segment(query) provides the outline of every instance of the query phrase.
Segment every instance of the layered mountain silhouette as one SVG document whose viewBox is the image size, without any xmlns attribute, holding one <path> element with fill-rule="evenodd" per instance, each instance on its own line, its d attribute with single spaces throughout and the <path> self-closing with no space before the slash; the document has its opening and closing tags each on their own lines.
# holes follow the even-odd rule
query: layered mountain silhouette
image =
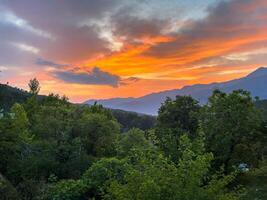
<svg viewBox="0 0 267 200">
<path fill-rule="evenodd" d="M 253 97 L 257 96 L 261 99 L 267 99 L 267 67 L 261 67 L 256 70 L 248 75 L 242 78 L 220 83 L 202 84 L 198 84 L 190 86 L 186 86 L 180 89 L 169 90 L 151 94 L 138 98 L 116 98 L 101 100 L 94 99 L 86 101 L 85 104 L 92 104 L 96 102 L 103 105 L 105 107 L 115 109 L 120 109 L 124 110 L 131 111 L 153 115 L 156 115 L 161 104 L 165 101 L 166 97 L 174 98 L 178 95 L 182 95 L 191 96 L 200 102 L 200 104 L 204 104 L 208 101 L 208 97 L 212 94 L 213 90 L 218 89 L 227 93 L 239 89 L 243 89 L 249 91 Z"/>
</svg>

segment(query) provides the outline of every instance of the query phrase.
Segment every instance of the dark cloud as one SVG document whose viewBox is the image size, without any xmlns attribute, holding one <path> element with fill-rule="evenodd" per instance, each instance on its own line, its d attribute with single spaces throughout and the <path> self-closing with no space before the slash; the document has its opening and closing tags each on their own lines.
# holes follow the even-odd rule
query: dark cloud
<svg viewBox="0 0 267 200">
<path fill-rule="evenodd" d="M 58 68 L 70 66 L 67 64 L 62 64 L 56 63 L 52 61 L 43 59 L 42 58 L 38 58 L 38 60 L 37 58 L 35 64 L 42 66 L 50 66 Z"/>
<path fill-rule="evenodd" d="M 98 55 L 102 55 L 112 52 L 109 48 L 109 44 L 105 39 L 100 38 L 99 34 L 95 28 L 93 27 L 84 26 L 82 27 L 65 26 L 58 29 L 54 30 L 54 33 L 58 36 L 56 41 L 49 43 L 43 44 L 44 48 L 43 56 L 53 59 L 61 60 L 65 62 L 72 62 L 70 63 L 84 61 Z"/>
<path fill-rule="evenodd" d="M 38 49 L 38 44 L 46 42 L 46 39 L 37 35 L 34 28 L 27 24 L 22 20 L 14 17 L 3 8 L 0 7 L 0 61 L 0 65 L 17 66 L 21 67 L 28 65 L 34 60 L 36 55 L 33 54 L 28 51 L 24 51 L 20 47 L 19 49 L 17 44 L 30 46 L 34 48 Z"/>
<path fill-rule="evenodd" d="M 113 87 L 117 87 L 121 85 L 126 85 L 139 81 L 140 79 L 136 77 L 131 77 L 123 79 L 120 76 L 103 71 L 98 67 L 94 67 L 91 71 L 82 72 L 80 71 L 81 67 L 76 67 L 69 64 L 61 64 L 53 61 L 47 60 L 41 58 L 37 58 L 35 62 L 36 65 L 45 66 L 49 66 L 57 68 L 52 71 L 54 72 L 51 72 L 52 76 L 56 77 L 56 78 L 68 83 L 74 83 L 90 85 L 109 85 Z"/>
<path fill-rule="evenodd" d="M 130 78 L 123 79 L 120 81 L 120 85 L 127 85 L 132 84 L 141 80 L 140 78 L 134 77 L 128 77 Z"/>
<path fill-rule="evenodd" d="M 169 25 L 169 21 L 167 20 L 152 18 L 142 18 L 135 16 L 130 15 L 124 12 L 120 13 L 115 14 L 117 15 L 112 16 L 112 20 L 114 28 L 114 34 L 118 36 L 125 36 L 131 39 L 139 39 L 143 37 L 149 37 L 158 36 L 162 34 L 161 32 Z"/>
<path fill-rule="evenodd" d="M 85 72 L 81 72 L 74 70 L 64 70 L 66 71 L 61 70 L 55 71 L 53 72 L 53 76 L 68 83 L 73 83 L 89 85 L 108 85 L 114 87 L 123 86 L 121 85 L 126 85 L 139 81 L 140 79 L 135 77 L 131 77 L 124 79 L 123 80 L 120 76 L 103 71 L 98 67 L 94 67 L 91 71 Z"/>
<path fill-rule="evenodd" d="M 113 0 L 82 0 L 78 1 L 68 0 L 26 0 L 22 2 L 19 0 L 0 0 L 0 36 L 2 41 L 21 42 L 35 47 L 41 50 L 39 56 L 63 62 L 72 63 L 82 62 L 97 56 L 102 56 L 112 53 L 112 45 L 110 41 L 101 37 L 100 30 L 96 23 L 104 23 L 104 18 L 110 16 L 111 25 L 113 29 L 113 34 L 118 37 L 122 36 L 126 36 L 129 41 L 135 41 L 144 37 L 148 37 L 157 36 L 163 30 L 167 23 L 163 20 L 152 18 L 136 17 L 137 8 L 141 8 L 141 5 L 147 3 L 137 0 L 133 1 Z M 9 17 L 9 22 L 1 23 L 1 13 L 6 13 Z M 4 51 L 4 47 L 0 47 L 0 53 Z M 10 55 L 14 52 L 8 52 Z"/>
<path fill-rule="evenodd" d="M 23 2 L 16 0 L 9 1 L 1 0 L 0 3 L 1 8 L 0 9 L 0 35 L 2 41 L 9 41 L 16 42 L 21 41 L 41 49 L 42 56 L 54 60 L 54 59 L 72 63 L 86 60 L 98 55 L 101 55 L 112 52 L 109 48 L 110 43 L 100 37 L 99 33 L 96 27 L 89 24 L 95 20 L 99 20 L 108 12 L 110 12 L 118 6 L 118 0 L 110 1 L 103 0 L 93 1 L 83 1 L 61 0 L 57 1 L 51 0 L 46 1 L 38 0 L 26 0 Z M 4 51 L 2 47 L 0 47 L 0 51 Z M 8 52 L 11 54 L 14 52 Z"/>
<path fill-rule="evenodd" d="M 188 23 L 176 34 L 171 35 L 176 39 L 173 41 L 167 42 L 163 42 L 151 47 L 148 51 L 143 54 L 155 57 L 176 57 L 178 61 L 180 59 L 185 61 L 188 59 L 188 64 L 193 60 L 188 57 L 196 59 L 204 59 L 211 56 L 220 56 L 235 51 L 242 51 L 243 46 L 247 46 L 249 44 L 257 43 L 261 41 L 267 40 L 267 36 L 266 32 L 267 28 L 267 1 L 263 0 L 257 0 L 253 1 L 245 0 L 236 0 L 232 1 L 224 1 L 209 9 L 209 15 L 203 19 Z"/>
<path fill-rule="evenodd" d="M 17 15 L 31 22 L 33 25 L 42 27 L 50 30 L 52 24 L 54 26 L 66 24 L 75 24 L 89 18 L 98 19 L 102 17 L 106 12 L 112 12 L 112 10 L 117 8 L 117 7 L 121 1 L 119 0 L 81 0 L 77 1 L 69 0 L 33 0 L 24 0 L 23 3 L 19 0 L 2 0 L 2 4 L 14 11 Z"/>
<path fill-rule="evenodd" d="M 105 72 L 100 69 L 101 68 L 95 67 L 89 72 L 85 72 L 67 71 L 58 71 L 54 73 L 55 77 L 64 81 L 68 83 L 87 84 L 88 85 L 109 85 L 113 87 L 118 87 L 120 83 L 121 79 L 119 76 L 106 72 Z"/>
</svg>

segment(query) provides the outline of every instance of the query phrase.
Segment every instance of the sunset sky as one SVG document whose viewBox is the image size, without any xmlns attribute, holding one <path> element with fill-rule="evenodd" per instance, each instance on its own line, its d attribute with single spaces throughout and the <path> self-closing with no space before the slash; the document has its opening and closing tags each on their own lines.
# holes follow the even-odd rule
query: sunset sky
<svg viewBox="0 0 267 200">
<path fill-rule="evenodd" d="M 0 82 L 27 89 L 27 83 L 31 78 L 35 77 L 41 82 L 41 94 L 56 93 L 65 94 L 74 102 L 82 102 L 90 98 L 137 97 L 154 92 L 179 88 L 197 83 L 221 82 L 244 76 L 259 67 L 267 65 L 267 0 L 122 0 L 0 0 Z"/>
</svg>

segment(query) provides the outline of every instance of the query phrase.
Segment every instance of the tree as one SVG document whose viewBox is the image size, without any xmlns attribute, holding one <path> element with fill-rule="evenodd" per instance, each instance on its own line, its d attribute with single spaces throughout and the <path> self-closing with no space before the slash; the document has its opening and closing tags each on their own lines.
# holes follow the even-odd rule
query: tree
<svg viewBox="0 0 267 200">
<path fill-rule="evenodd" d="M 210 168 L 213 157 L 211 153 L 205 153 L 203 138 L 198 138 L 194 141 L 191 141 L 185 133 L 180 138 L 180 144 L 184 144 L 180 148 L 181 156 L 177 165 L 162 155 L 159 151 L 134 149 L 127 158 L 128 167 L 127 167 L 122 180 L 114 179 L 109 185 L 107 192 L 108 192 L 104 197 L 105 199 L 122 200 L 148 200 L 152 199 L 159 200 L 163 199 L 168 200 L 176 199 L 179 200 L 212 200 L 216 199 L 223 200 L 239 200 L 239 195 L 238 191 L 230 191 L 226 188 L 235 178 L 233 175 L 225 176 L 221 174 L 220 176 L 210 176 Z"/>
<path fill-rule="evenodd" d="M 257 153 L 261 138 L 259 130 L 261 121 L 259 113 L 255 108 L 249 92 L 241 90 L 236 90 L 229 94 L 224 93 L 218 90 L 215 90 L 209 100 L 208 104 L 203 107 L 201 118 L 201 126 L 206 135 L 206 140 L 207 150 L 213 152 L 215 159 L 215 165 L 218 169 L 222 165 L 224 165 L 226 170 L 230 170 L 233 166 L 237 166 L 243 162 L 252 166 L 256 164 L 259 157 Z"/>
<path fill-rule="evenodd" d="M 88 153 L 89 154 L 97 157 L 110 156 L 114 155 L 115 153 L 116 146 L 115 146 L 117 141 L 120 129 L 120 127 L 118 123 L 114 120 L 109 118 L 107 115 L 103 114 L 96 113 L 92 113 L 86 114 L 86 113 L 81 116 L 81 117 L 76 123 L 76 128 L 75 128 L 79 133 L 82 139 L 83 144 Z"/>
<path fill-rule="evenodd" d="M 175 100 L 170 99 L 172 98 L 167 98 L 165 102 L 160 107 L 155 130 L 155 135 L 158 141 L 159 146 L 163 149 L 167 156 L 171 156 L 174 161 L 177 161 L 179 156 L 177 151 L 179 144 L 179 138 L 183 133 L 187 133 L 190 138 L 195 138 L 197 134 L 198 124 L 198 113 L 200 109 L 198 102 L 191 97 L 187 96 L 177 96 Z"/>
<path fill-rule="evenodd" d="M 123 157 L 127 155 L 130 150 L 134 148 L 138 148 L 145 149 L 150 148 L 152 147 L 149 142 L 145 137 L 144 134 L 146 134 L 142 130 L 134 128 L 135 129 L 131 129 L 127 132 L 121 135 L 117 145 L 118 154 Z"/>
<path fill-rule="evenodd" d="M 6 200 L 20 200 L 19 194 L 18 193 L 13 185 L 0 173 L 0 189 L 1 199 Z"/>
<path fill-rule="evenodd" d="M 0 171 L 6 176 L 14 169 L 18 166 L 18 162 L 27 152 L 29 143 L 31 142 L 33 138 L 29 132 L 29 121 L 27 117 L 26 113 L 24 109 L 20 104 L 17 103 L 12 106 L 11 112 L 3 117 L 5 118 L 0 119 L 0 152 L 1 156 L 0 167 Z"/>
<path fill-rule="evenodd" d="M 45 101 L 47 102 L 42 105 L 38 105 L 38 109 L 34 112 L 34 116 L 32 118 L 32 129 L 36 136 L 43 139 L 50 140 L 55 140 L 59 142 L 60 140 L 65 139 L 69 137 L 71 137 L 71 132 L 74 125 L 75 120 L 72 116 L 75 108 L 74 107 L 64 103 L 65 102 L 57 101 L 54 102 L 50 101 Z"/>
<path fill-rule="evenodd" d="M 26 101 L 23 105 L 27 113 L 29 119 L 32 123 L 30 124 L 32 125 L 34 120 L 34 116 L 38 109 L 38 105 L 39 107 L 37 96 L 40 90 L 40 86 L 39 81 L 35 78 L 33 79 L 31 79 L 28 84 L 30 92 L 30 97 L 28 97 Z"/>
<path fill-rule="evenodd" d="M 35 78 L 30 80 L 28 85 L 30 90 L 30 93 L 33 95 L 37 95 L 38 94 L 40 90 L 40 86 L 39 81 Z"/>
<path fill-rule="evenodd" d="M 175 100 L 170 99 L 172 98 L 167 98 L 166 100 L 161 106 L 159 110 L 157 121 L 157 126 L 164 128 L 179 129 L 184 132 L 188 133 L 190 137 L 195 135 L 196 131 L 198 127 L 198 121 L 197 114 L 200 108 L 197 101 L 192 98 L 193 97 L 187 96 L 176 96 Z"/>
<path fill-rule="evenodd" d="M 55 106 L 70 105 L 70 103 L 68 101 L 68 96 L 67 98 L 64 94 L 61 98 L 60 95 L 52 93 L 49 94 L 49 95 L 45 97 L 41 100 L 41 104 L 47 106 Z"/>
<path fill-rule="evenodd" d="M 12 121 L 12 130 L 18 134 L 20 140 L 26 143 L 29 143 L 33 138 L 33 137 L 29 132 L 29 124 L 30 126 L 29 120 L 27 116 L 27 114 L 22 105 L 21 105 L 17 103 L 13 105 L 11 109 Z"/>
<path fill-rule="evenodd" d="M 47 189 L 41 194 L 40 194 L 38 199 L 41 200 L 52 200 L 50 199 L 57 200 L 87 200 L 86 196 L 85 198 L 85 193 L 87 190 L 87 185 L 81 180 L 74 180 L 71 179 L 67 180 L 62 180 L 56 183 L 49 185 Z"/>
<path fill-rule="evenodd" d="M 111 181 L 116 181 L 120 182 L 123 181 L 123 178 L 129 166 L 128 165 L 125 161 L 126 160 L 120 160 L 116 158 L 102 158 L 97 162 L 92 165 L 84 174 L 81 179 L 87 184 L 89 188 L 87 192 L 90 198 L 102 199 L 101 198 L 102 196 L 107 193 L 107 190 L 110 185 Z"/>
</svg>

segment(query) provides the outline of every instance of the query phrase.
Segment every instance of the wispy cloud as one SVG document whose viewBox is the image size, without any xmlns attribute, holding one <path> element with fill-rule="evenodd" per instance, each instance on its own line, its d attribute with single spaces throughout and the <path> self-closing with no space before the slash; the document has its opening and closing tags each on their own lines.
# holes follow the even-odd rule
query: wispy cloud
<svg viewBox="0 0 267 200">
<path fill-rule="evenodd" d="M 40 51 L 41 50 L 33 46 L 27 44 L 21 43 L 12 42 L 11 44 L 23 51 L 29 52 L 34 54 L 38 54 Z"/>
<path fill-rule="evenodd" d="M 57 67 L 58 68 L 70 66 L 67 64 L 61 64 L 48 60 L 43 59 L 41 58 L 37 58 L 35 63 L 36 65 L 45 66 Z"/>
<path fill-rule="evenodd" d="M 29 22 L 17 16 L 12 12 L 8 10 L 5 10 L 0 8 L 0 22 L 1 20 L 3 24 L 4 23 L 10 24 L 17 27 L 25 30 L 37 35 L 43 37 L 50 39 L 55 39 L 51 34 L 46 31 L 36 28 L 29 24 Z"/>
</svg>

